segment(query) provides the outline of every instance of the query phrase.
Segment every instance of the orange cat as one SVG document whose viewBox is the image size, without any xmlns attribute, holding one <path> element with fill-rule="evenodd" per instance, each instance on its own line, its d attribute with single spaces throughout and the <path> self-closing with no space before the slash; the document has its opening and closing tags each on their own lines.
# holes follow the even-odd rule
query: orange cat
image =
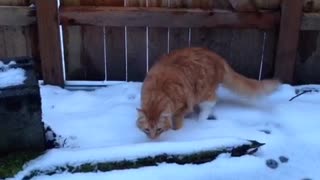
<svg viewBox="0 0 320 180">
<path fill-rule="evenodd" d="M 235 72 L 225 61 L 222 57 L 213 52 L 203 48 L 185 48 L 170 53 L 161 57 L 157 63 L 150 69 L 143 83 L 141 94 L 141 109 L 138 109 L 139 116 L 137 120 L 137 127 L 141 130 L 151 139 L 157 138 L 160 134 L 170 129 L 179 130 L 183 125 L 184 116 L 192 111 L 197 104 L 200 108 L 199 119 L 208 119 L 217 99 L 215 92 L 217 88 L 220 84 L 238 94 L 250 97 L 254 97 L 266 95 L 274 91 L 280 83 L 276 80 L 268 80 L 258 81 L 253 79 L 249 79 Z"/>
</svg>

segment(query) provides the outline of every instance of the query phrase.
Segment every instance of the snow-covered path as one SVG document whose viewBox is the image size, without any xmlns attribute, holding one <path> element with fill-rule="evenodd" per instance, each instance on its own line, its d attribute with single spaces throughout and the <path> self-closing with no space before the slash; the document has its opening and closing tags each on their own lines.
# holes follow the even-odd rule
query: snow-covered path
<svg viewBox="0 0 320 180">
<path fill-rule="evenodd" d="M 301 179 L 305 178 L 320 179 L 320 115 L 320 93 L 307 93 L 291 101 L 288 100 L 295 95 L 295 87 L 283 84 L 277 92 L 270 96 L 253 102 L 240 98 L 223 89 L 219 89 L 220 100 L 214 110 L 217 120 L 197 121 L 193 118 L 186 119 L 184 128 L 178 131 L 171 131 L 164 134 L 155 143 L 148 140 L 142 132 L 138 131 L 135 125 L 136 115 L 136 109 L 139 105 L 141 83 L 126 83 L 92 91 L 69 91 L 50 86 L 41 86 L 43 109 L 43 119 L 58 134 L 68 140 L 60 139 L 60 143 L 64 144 L 64 148 L 50 151 L 43 156 L 26 165 L 25 170 L 16 175 L 17 180 L 35 167 L 41 167 L 50 166 L 50 162 L 54 163 L 67 161 L 82 162 L 88 159 L 97 160 L 104 157 L 103 152 L 117 147 L 121 155 L 121 148 L 130 147 L 142 148 L 146 154 L 154 152 L 156 147 L 158 151 L 182 151 L 169 144 L 180 144 L 184 147 L 192 149 L 188 144 L 192 143 L 199 148 L 205 148 L 209 142 L 219 145 L 250 139 L 266 143 L 254 156 L 245 156 L 236 158 L 223 155 L 214 161 L 200 165 L 186 165 L 162 164 L 157 167 L 148 167 L 137 169 L 113 171 L 104 173 L 71 174 L 67 173 L 51 176 L 40 176 L 35 179 L 80 179 L 140 179 L 144 178 L 153 179 L 239 179 L 289 179 Z M 278 168 L 272 169 L 266 166 L 266 159 L 273 159 L 279 162 Z M 289 157 L 288 163 L 280 163 L 279 156 Z M 320 86 L 310 86 L 305 87 L 314 87 L 320 90 Z M 67 155 L 74 154 L 73 158 Z"/>
</svg>

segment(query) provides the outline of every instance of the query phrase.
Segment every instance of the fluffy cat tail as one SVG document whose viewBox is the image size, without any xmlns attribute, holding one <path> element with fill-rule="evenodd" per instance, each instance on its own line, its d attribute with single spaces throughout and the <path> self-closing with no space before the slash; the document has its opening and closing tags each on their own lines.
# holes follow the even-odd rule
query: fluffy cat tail
<svg viewBox="0 0 320 180">
<path fill-rule="evenodd" d="M 259 97 L 264 96 L 270 94 L 276 90 L 279 86 L 281 84 L 280 81 L 270 79 L 258 81 L 258 80 L 248 78 L 234 71 L 229 65 L 225 63 L 225 72 L 223 81 L 222 85 L 237 94 L 248 97 Z"/>
</svg>

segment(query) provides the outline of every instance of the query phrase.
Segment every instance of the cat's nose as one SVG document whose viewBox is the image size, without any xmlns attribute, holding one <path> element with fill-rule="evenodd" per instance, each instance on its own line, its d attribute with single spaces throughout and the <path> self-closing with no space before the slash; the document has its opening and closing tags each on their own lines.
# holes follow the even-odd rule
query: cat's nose
<svg viewBox="0 0 320 180">
<path fill-rule="evenodd" d="M 155 134 L 151 134 L 150 133 L 149 138 L 154 139 L 156 139 L 158 136 Z"/>
</svg>

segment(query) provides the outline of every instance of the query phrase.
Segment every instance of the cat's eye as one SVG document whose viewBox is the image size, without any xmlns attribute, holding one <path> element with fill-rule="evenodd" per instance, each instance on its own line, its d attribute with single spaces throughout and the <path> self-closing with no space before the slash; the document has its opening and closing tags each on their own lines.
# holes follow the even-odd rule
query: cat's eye
<svg viewBox="0 0 320 180">
<path fill-rule="evenodd" d="M 157 130 L 157 133 L 159 133 L 163 131 L 162 128 L 157 128 L 156 132 Z"/>
<path fill-rule="evenodd" d="M 150 131 L 150 130 L 146 128 L 147 129 L 144 129 L 145 134 L 146 133 L 149 133 Z"/>
</svg>

